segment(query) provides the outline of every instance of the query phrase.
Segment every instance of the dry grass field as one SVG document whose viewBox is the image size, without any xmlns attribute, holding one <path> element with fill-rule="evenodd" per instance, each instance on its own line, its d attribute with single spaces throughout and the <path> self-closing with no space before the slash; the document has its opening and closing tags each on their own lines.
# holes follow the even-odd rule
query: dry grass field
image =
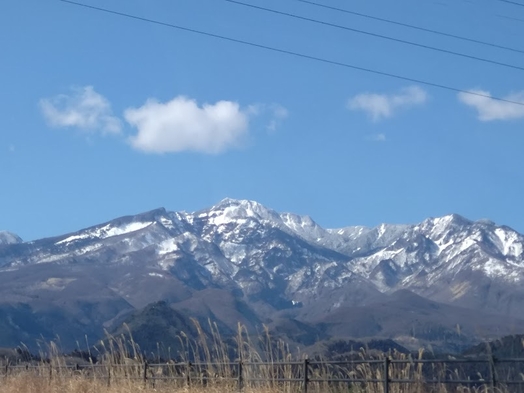
<svg viewBox="0 0 524 393">
<path fill-rule="evenodd" d="M 152 353 L 147 356 L 141 352 L 131 335 L 118 337 L 109 336 L 94 349 L 90 348 L 86 351 L 90 356 L 79 364 L 79 359 L 63 355 L 55 343 L 48 344 L 38 359 L 14 364 L 4 363 L 0 369 L 0 393 L 92 393 L 171 392 L 204 393 L 227 392 L 264 393 L 294 393 L 305 392 L 303 379 L 308 378 L 307 393 L 455 393 L 489 393 L 522 392 L 521 386 L 515 385 L 511 389 L 500 383 L 496 386 L 492 383 L 493 373 L 489 363 L 477 367 L 460 363 L 437 364 L 417 362 L 423 358 L 423 350 L 413 356 L 393 351 L 387 354 L 360 349 L 351 362 L 330 362 L 319 358 L 308 360 L 306 356 L 291 351 L 284 342 L 272 340 L 267 331 L 262 333 L 254 343 L 240 326 L 235 349 L 223 342 L 216 327 L 212 329 L 212 335 L 205 335 L 196 322 L 200 336 L 191 340 L 181 332 L 180 339 L 184 350 L 178 353 L 175 361 Z M 513 372 L 513 379 L 524 380 L 524 374 L 510 365 L 504 372 L 507 376 Z M 384 378 L 386 368 L 390 383 L 384 384 Z M 458 382 L 473 379 L 477 382 L 471 384 Z"/>
</svg>

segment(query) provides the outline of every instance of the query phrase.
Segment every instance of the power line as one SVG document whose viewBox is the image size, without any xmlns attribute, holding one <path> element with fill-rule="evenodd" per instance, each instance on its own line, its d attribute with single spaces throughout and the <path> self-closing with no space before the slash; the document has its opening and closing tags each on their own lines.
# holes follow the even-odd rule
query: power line
<svg viewBox="0 0 524 393">
<path fill-rule="evenodd" d="M 496 16 L 510 20 L 511 20 L 519 22 L 524 22 L 524 19 L 523 19 L 512 17 L 507 16 L 498 14 Z"/>
<path fill-rule="evenodd" d="M 331 6 L 307 0 L 293 0 L 295 1 L 311 5 L 345 13 L 379 21 L 396 25 L 430 33 L 448 37 L 460 40 L 474 43 L 497 48 L 510 51 L 524 54 L 524 50 L 522 50 L 488 42 L 466 37 L 431 29 L 409 24 L 375 16 L 358 12 Z"/>
<path fill-rule="evenodd" d="M 516 101 L 499 97 L 494 97 L 489 95 L 432 82 L 371 69 L 350 64 L 327 59 L 292 51 L 268 46 L 261 44 L 207 32 L 151 19 L 94 6 L 76 2 L 71 0 L 57 0 L 62 2 L 90 9 L 141 21 L 172 28 L 204 36 L 211 37 L 235 43 L 284 54 L 315 61 L 374 74 L 433 87 L 455 92 L 486 98 L 498 101 L 524 106 L 524 102 Z"/>
<path fill-rule="evenodd" d="M 519 6 L 524 7 L 524 4 L 522 3 L 517 2 L 508 0 L 499 0 L 499 1 L 515 5 Z"/>
<path fill-rule="evenodd" d="M 506 63 L 466 54 L 445 49 L 396 38 L 363 30 L 340 25 L 327 22 L 302 16 L 255 5 L 236 0 L 222 0 L 227 2 L 255 9 L 260 10 L 293 18 L 340 29 L 370 36 L 391 41 L 413 46 L 435 51 L 461 57 L 505 67 L 524 71 L 524 67 Z"/>
</svg>

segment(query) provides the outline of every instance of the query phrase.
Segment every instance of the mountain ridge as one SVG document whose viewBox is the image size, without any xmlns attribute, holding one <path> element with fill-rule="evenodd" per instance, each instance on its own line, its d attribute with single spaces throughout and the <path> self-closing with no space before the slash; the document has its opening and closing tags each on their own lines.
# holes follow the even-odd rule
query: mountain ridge
<svg viewBox="0 0 524 393">
<path fill-rule="evenodd" d="M 95 323 L 108 328 L 125 314 L 159 301 L 167 301 L 176 311 L 183 304 L 186 313 L 193 307 L 199 318 L 218 318 L 231 329 L 234 319 L 248 314 L 250 320 L 271 324 L 291 318 L 308 331 L 322 334 L 317 328 L 340 309 L 372 306 L 379 310 L 375 299 L 385 299 L 398 291 L 406 290 L 429 301 L 475 310 L 482 315 L 496 314 L 515 318 L 517 326 L 524 317 L 524 291 L 520 284 L 524 278 L 524 236 L 511 228 L 486 220 L 472 221 L 457 214 L 427 219 L 415 224 L 382 224 L 375 227 L 353 226 L 326 230 L 308 216 L 278 212 L 254 201 L 227 198 L 211 207 L 194 212 L 174 212 L 159 208 L 138 214 L 125 216 L 67 234 L 31 241 L 0 246 L 0 305 L 24 304 L 39 311 L 45 303 L 65 312 L 79 326 Z M 393 336 L 408 334 L 399 330 L 405 326 L 391 321 L 387 324 L 398 327 L 379 330 Z M 225 300 L 223 308 L 211 300 L 216 296 Z M 101 310 L 99 316 L 87 313 L 86 309 Z M 426 322 L 437 326 L 440 322 L 429 317 Z M 215 291 L 212 297 L 202 295 L 206 291 Z M 498 330 L 489 325 L 490 334 Z"/>
</svg>

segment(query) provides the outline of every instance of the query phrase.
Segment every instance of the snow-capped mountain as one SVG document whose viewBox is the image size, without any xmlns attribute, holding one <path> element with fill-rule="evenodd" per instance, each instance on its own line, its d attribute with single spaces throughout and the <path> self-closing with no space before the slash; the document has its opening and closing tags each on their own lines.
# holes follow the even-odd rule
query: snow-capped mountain
<svg viewBox="0 0 524 393">
<path fill-rule="evenodd" d="M 18 236 L 17 235 L 7 231 L 0 231 L 0 246 L 12 244 L 22 243 L 22 239 Z"/>
<path fill-rule="evenodd" d="M 408 290 L 428 300 L 479 311 L 499 314 L 500 323 L 506 323 L 505 329 L 524 329 L 519 319 L 511 322 L 507 318 L 524 318 L 524 236 L 511 229 L 485 220 L 473 222 L 457 215 L 428 219 L 416 225 L 383 225 L 373 228 L 359 226 L 336 229 L 324 229 L 309 217 L 277 212 L 253 201 L 226 199 L 211 208 L 192 213 L 167 211 L 160 209 L 137 215 L 119 218 L 106 223 L 61 236 L 23 243 L 18 237 L 0 231 L 0 300 L 5 304 L 28 304 L 34 313 L 58 310 L 70 319 L 72 314 L 79 325 L 111 326 L 121 315 L 155 301 L 167 300 L 175 307 L 194 309 L 225 320 L 231 314 L 212 304 L 206 291 L 222 291 L 234 297 L 227 307 L 235 307 L 239 315 L 253 315 L 247 321 L 271 322 L 278 313 L 308 323 L 321 323 L 330 315 L 341 315 L 342 310 L 381 303 L 398 290 Z M 492 327 L 487 334 L 494 334 L 500 327 Z"/>
</svg>

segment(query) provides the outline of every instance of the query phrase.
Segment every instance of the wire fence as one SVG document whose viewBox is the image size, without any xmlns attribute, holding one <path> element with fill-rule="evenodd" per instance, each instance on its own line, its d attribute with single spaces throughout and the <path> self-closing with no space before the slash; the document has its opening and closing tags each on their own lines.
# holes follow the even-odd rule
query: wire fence
<svg viewBox="0 0 524 393">
<path fill-rule="evenodd" d="M 330 390 L 334 386 L 350 390 L 360 388 L 380 393 L 392 393 L 415 389 L 415 391 L 462 391 L 467 388 L 485 392 L 499 392 L 503 391 L 524 393 L 524 358 L 502 359 L 490 356 L 482 359 L 392 359 L 333 361 L 321 361 L 306 359 L 299 361 L 277 362 L 247 362 L 243 361 L 212 363 L 169 362 L 161 363 L 138 362 L 128 358 L 129 364 L 69 364 L 47 363 L 16 365 L 6 364 L 3 368 L 4 380 L 17 376 L 26 375 L 50 380 L 74 377 L 102 380 L 109 386 L 123 380 L 142 381 L 145 386 L 156 386 L 161 384 L 173 386 L 173 390 L 220 385 L 241 392 L 247 388 L 266 387 L 287 387 L 288 391 L 308 393 L 308 391 L 323 392 Z"/>
</svg>

